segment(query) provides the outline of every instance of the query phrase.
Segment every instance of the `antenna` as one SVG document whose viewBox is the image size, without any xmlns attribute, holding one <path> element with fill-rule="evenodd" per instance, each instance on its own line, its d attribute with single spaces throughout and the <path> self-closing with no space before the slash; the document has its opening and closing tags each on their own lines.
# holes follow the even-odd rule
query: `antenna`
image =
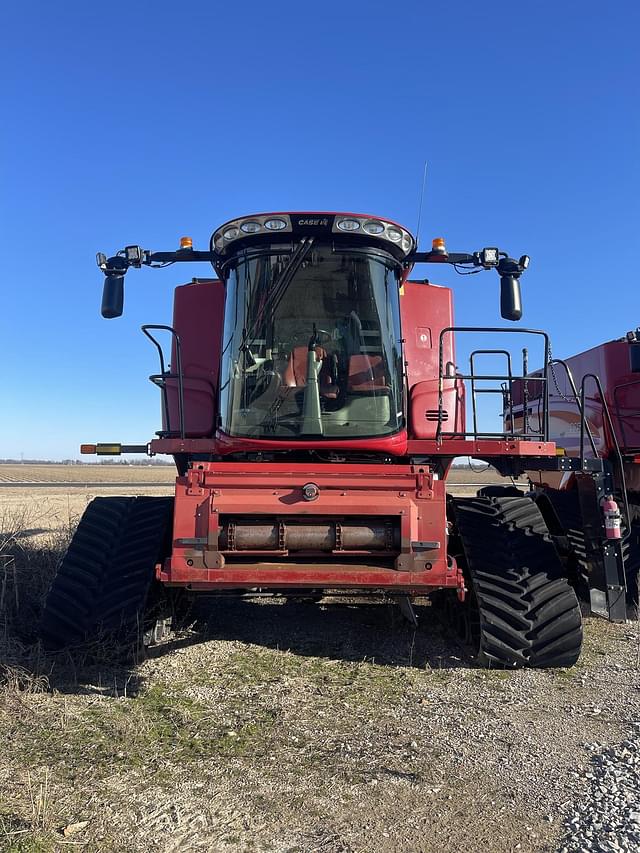
<svg viewBox="0 0 640 853">
<path fill-rule="evenodd" d="M 425 159 L 421 191 L 420 195 L 418 215 L 416 230 L 416 248 L 419 244 L 421 222 L 423 205 L 426 182 L 428 161 Z"/>
</svg>

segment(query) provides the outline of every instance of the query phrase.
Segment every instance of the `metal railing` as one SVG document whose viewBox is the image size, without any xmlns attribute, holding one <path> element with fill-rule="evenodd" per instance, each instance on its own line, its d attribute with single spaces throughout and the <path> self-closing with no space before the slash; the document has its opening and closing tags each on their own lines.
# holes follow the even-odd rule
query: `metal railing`
<svg viewBox="0 0 640 853">
<path fill-rule="evenodd" d="M 580 457 L 584 471 L 586 462 L 584 455 L 584 443 L 586 420 L 584 415 L 585 407 L 586 385 L 588 380 L 592 380 L 596 386 L 601 402 L 604 419 L 609 430 L 615 453 L 615 460 L 619 470 L 620 488 L 624 505 L 624 517 L 627 523 L 626 539 L 630 534 L 629 524 L 630 514 L 623 458 L 619 443 L 614 428 L 610 412 L 599 376 L 593 373 L 587 373 L 582 376 L 580 395 L 580 399 L 582 412 L 580 440 Z"/>
<path fill-rule="evenodd" d="M 160 374 L 152 374 L 149 378 L 151 382 L 161 389 L 163 409 L 166 428 L 162 433 L 170 435 L 174 432 L 171 428 L 171 418 L 167 390 L 167 380 L 177 380 L 178 392 L 179 438 L 185 439 L 184 396 L 184 382 L 182 364 L 181 344 L 180 337 L 173 327 L 166 325 L 149 324 L 141 326 L 141 330 L 157 349 L 160 362 Z M 172 336 L 176 346 L 177 373 L 173 373 L 166 370 L 164 356 L 161 345 L 149 330 L 168 331 Z"/>
<path fill-rule="evenodd" d="M 496 327 L 446 327 L 440 332 L 439 343 L 438 425 L 436 433 L 436 441 L 445 438 L 485 438 L 547 441 L 549 432 L 549 390 L 548 367 L 550 359 L 550 344 L 548 334 L 543 331 L 523 328 L 511 329 Z M 511 353 L 503 349 L 475 349 L 470 356 L 470 373 L 450 373 L 450 363 L 444 364 L 444 347 L 445 335 L 456 333 L 524 334 L 541 337 L 544 342 L 544 372 L 539 376 L 531 377 L 526 374 L 526 350 L 523 350 L 523 366 L 522 375 L 514 375 L 512 368 Z M 444 384 L 445 380 L 466 380 L 470 381 L 473 422 L 473 430 L 444 431 L 443 426 L 446 413 L 444 407 Z M 517 381 L 525 382 L 524 393 L 528 395 L 528 382 L 539 382 L 542 386 L 542 410 L 538 429 L 529 428 L 526 406 L 522 430 L 516 433 L 514 428 L 513 405 L 513 384 Z M 499 432 L 486 432 L 479 429 L 478 422 L 477 397 L 479 393 L 501 395 L 510 415 L 510 429 Z M 479 374 L 475 372 L 475 360 L 482 355 L 505 356 L 507 369 L 506 374 Z M 497 388 L 478 388 L 478 382 L 493 381 L 501 383 Z"/>
</svg>

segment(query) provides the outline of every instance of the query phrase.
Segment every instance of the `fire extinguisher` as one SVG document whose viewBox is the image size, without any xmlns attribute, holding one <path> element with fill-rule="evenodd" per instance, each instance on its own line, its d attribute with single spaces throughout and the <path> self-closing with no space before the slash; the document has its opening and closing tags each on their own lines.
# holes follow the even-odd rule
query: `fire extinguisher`
<svg viewBox="0 0 640 853">
<path fill-rule="evenodd" d="M 621 539 L 621 514 L 617 502 L 614 500 L 612 495 L 608 495 L 603 498 L 601 504 L 604 515 L 606 535 L 606 539 Z"/>
</svg>

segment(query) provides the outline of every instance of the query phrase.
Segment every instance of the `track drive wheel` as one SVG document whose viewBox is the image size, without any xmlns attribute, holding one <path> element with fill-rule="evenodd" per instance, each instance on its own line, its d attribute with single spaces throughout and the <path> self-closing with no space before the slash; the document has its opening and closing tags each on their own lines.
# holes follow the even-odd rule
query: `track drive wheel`
<svg viewBox="0 0 640 853">
<path fill-rule="evenodd" d="M 453 506 L 469 593 L 465 605 L 467 638 L 473 657 L 479 665 L 487 667 L 568 667 L 576 662 L 580 654 L 582 639 L 581 611 L 575 593 L 567 581 L 565 572 L 538 507 L 527 496 L 482 496 L 453 499 Z"/>
<path fill-rule="evenodd" d="M 50 587 L 39 626 L 40 636 L 45 647 L 52 650 L 68 647 L 107 636 L 126 644 L 140 639 L 143 635 L 152 636 L 155 622 L 166 617 L 164 589 L 154 579 L 155 564 L 163 557 L 170 545 L 168 538 L 171 528 L 173 498 L 155 497 L 97 497 L 88 505 Z"/>
</svg>

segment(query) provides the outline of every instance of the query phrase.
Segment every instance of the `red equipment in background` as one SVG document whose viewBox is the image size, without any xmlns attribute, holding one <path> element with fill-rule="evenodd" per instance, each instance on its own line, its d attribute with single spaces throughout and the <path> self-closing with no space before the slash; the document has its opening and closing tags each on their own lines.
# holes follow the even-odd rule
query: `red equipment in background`
<svg viewBox="0 0 640 853">
<path fill-rule="evenodd" d="M 636 617 L 638 609 L 638 573 L 640 569 L 640 330 L 628 332 L 623 338 L 605 343 L 564 360 L 555 358 L 550 366 L 549 413 L 549 436 L 578 466 L 564 472 L 527 470 L 536 499 L 550 528 L 559 540 L 567 564 L 585 588 L 589 587 L 592 610 L 603 615 L 610 615 L 612 603 L 604 591 L 618 586 L 623 562 L 627 609 Z M 536 380 L 544 371 L 535 371 L 527 379 L 514 383 L 510 410 L 505 406 L 505 423 L 517 432 L 537 420 L 545 384 Z M 615 618 L 623 618 L 624 610 L 621 602 L 614 606 Z"/>
</svg>

